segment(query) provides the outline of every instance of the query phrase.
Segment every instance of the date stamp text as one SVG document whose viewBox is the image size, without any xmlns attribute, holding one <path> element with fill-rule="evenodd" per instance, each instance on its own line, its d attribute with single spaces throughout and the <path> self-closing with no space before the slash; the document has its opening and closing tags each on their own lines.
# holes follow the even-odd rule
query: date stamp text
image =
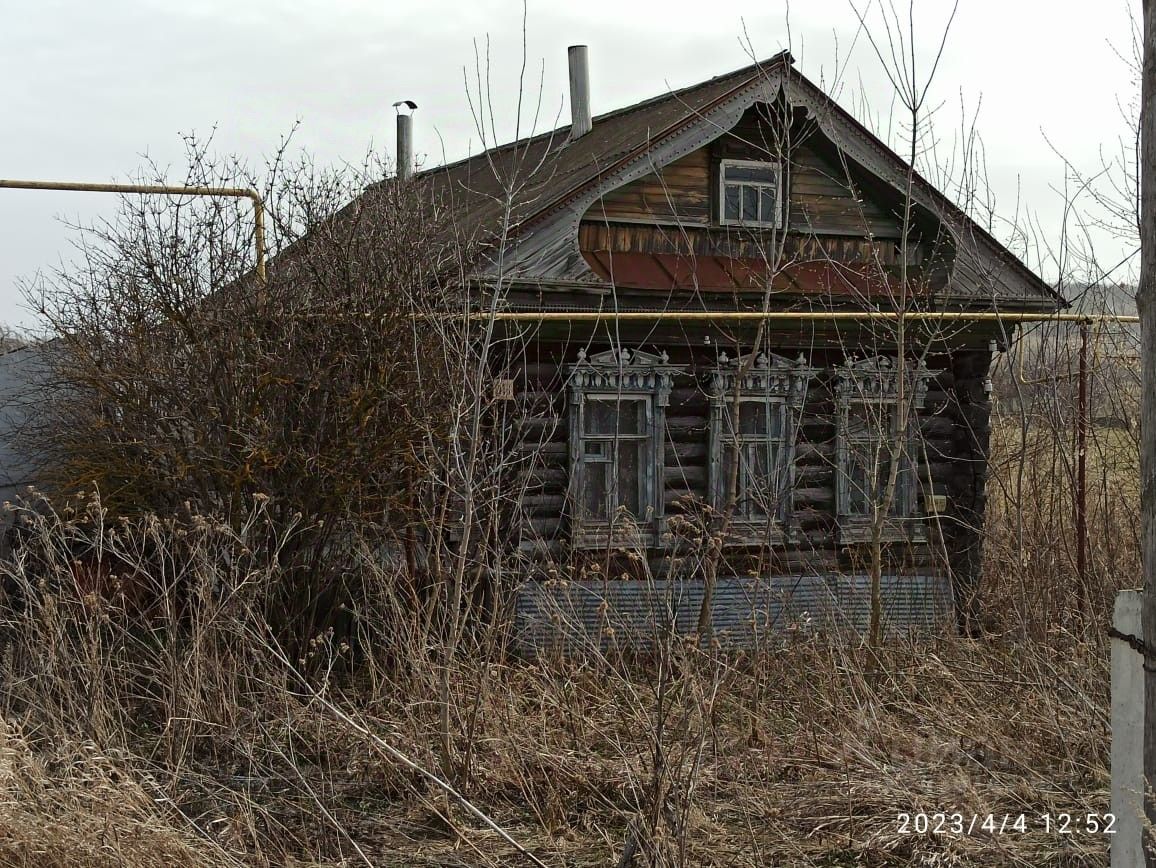
<svg viewBox="0 0 1156 868">
<path fill-rule="evenodd" d="M 1115 835 L 1116 817 L 1110 813 L 1074 813 L 966 814 L 959 812 L 900 812 L 897 816 L 897 830 L 898 834 L 925 835 L 929 834 L 958 837 L 982 834 L 992 835 L 1025 834 L 1031 832 L 1052 835 Z"/>
</svg>

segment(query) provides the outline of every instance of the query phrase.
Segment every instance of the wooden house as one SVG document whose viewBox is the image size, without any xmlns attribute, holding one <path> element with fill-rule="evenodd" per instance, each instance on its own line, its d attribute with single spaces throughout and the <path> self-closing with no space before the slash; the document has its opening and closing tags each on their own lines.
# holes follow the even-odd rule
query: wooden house
<svg viewBox="0 0 1156 868">
<path fill-rule="evenodd" d="M 1054 311 L 1063 300 L 1000 243 L 797 70 L 788 54 L 591 119 L 585 87 L 585 48 L 571 48 L 573 124 L 417 176 L 452 199 L 463 224 L 492 234 L 491 252 L 472 279 L 499 288 L 502 305 L 522 337 L 509 377 L 493 385 L 507 398 L 506 423 L 518 425 L 531 476 L 508 542 L 541 568 L 530 569 L 516 599 L 517 642 L 529 650 L 576 639 L 702 628 L 731 643 L 748 644 L 779 630 L 838 624 L 866 628 L 873 559 L 887 627 L 894 630 L 935 627 L 965 610 L 980 577 L 992 360 L 1016 328 L 1014 319 L 991 316 Z"/>
<path fill-rule="evenodd" d="M 980 578 L 992 359 L 1013 335 L 1016 315 L 1048 313 L 1064 303 L 1048 285 L 795 68 L 789 53 L 592 119 L 588 113 L 584 46 L 571 48 L 573 124 L 412 176 L 404 159 L 399 180 L 428 185 L 486 251 L 467 279 L 496 301 L 505 357 L 491 385 L 500 402 L 494 424 L 512 432 L 523 492 L 499 533 L 518 568 L 513 604 L 516 643 L 526 651 L 585 641 L 642 641 L 656 631 L 708 632 L 722 643 L 751 644 L 782 631 L 841 625 L 865 630 L 873 585 L 881 591 L 883 620 L 891 630 L 934 628 L 968 614 Z M 31 462 L 8 460 L 9 483 L 30 481 Z"/>
</svg>

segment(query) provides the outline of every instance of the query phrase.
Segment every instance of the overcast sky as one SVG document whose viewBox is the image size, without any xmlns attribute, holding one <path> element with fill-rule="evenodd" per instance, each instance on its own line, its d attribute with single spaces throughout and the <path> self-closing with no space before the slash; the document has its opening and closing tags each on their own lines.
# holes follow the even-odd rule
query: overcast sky
<svg viewBox="0 0 1156 868">
<path fill-rule="evenodd" d="M 490 46 L 490 79 L 499 138 L 512 138 L 523 40 L 521 3 L 510 0 L 243 0 L 0 0 L 0 88 L 4 121 L 0 144 L 0 178 L 130 181 L 147 156 L 182 178 L 182 133 L 215 134 L 215 151 L 242 155 L 256 165 L 298 121 L 295 143 L 326 163 L 360 162 L 369 147 L 392 152 L 394 100 L 417 101 L 415 140 L 419 158 L 427 167 L 477 150 L 479 141 L 466 96 L 464 69 L 474 70 L 475 44 Z M 1085 171 L 1095 169 L 1101 148 L 1114 149 L 1127 130 L 1117 104 L 1132 99 L 1133 77 L 1120 55 L 1131 56 L 1131 0 L 1059 3 L 1043 0 L 961 0 L 927 104 L 939 107 L 935 125 L 944 153 L 949 152 L 963 107 L 977 115 L 998 212 L 1009 221 L 1030 211 L 1051 238 L 1063 220 L 1063 165 L 1052 146 Z M 881 126 L 892 107 L 891 88 L 847 0 L 816 0 L 697 3 L 595 0 L 567 3 L 530 0 L 526 15 L 526 90 L 532 106 L 542 90 L 540 130 L 567 121 L 566 45 L 588 43 L 595 114 L 718 75 L 789 47 L 805 75 L 830 84 L 841 63 L 840 101 L 849 107 L 864 95 Z M 0 321 L 31 324 L 16 286 L 70 258 L 74 233 L 62 221 L 88 223 L 115 210 L 115 196 L 0 190 Z M 920 69 L 927 70 L 952 4 L 939 0 L 918 0 L 915 21 Z"/>
</svg>

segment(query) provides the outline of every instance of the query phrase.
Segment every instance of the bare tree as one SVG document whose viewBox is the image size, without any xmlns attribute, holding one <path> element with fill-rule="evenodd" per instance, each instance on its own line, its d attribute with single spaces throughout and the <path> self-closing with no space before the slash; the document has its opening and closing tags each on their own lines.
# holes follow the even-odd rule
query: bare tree
<svg viewBox="0 0 1156 868">
<path fill-rule="evenodd" d="M 279 154 L 264 183 L 279 254 L 264 284 L 252 279 L 248 221 L 232 203 L 128 197 L 120 220 L 95 229 L 80 270 L 61 273 L 36 299 L 56 338 L 53 362 L 61 389 L 53 390 L 35 431 L 55 491 L 68 492 L 94 487 L 117 514 L 209 511 L 236 527 L 256 496 L 275 498 L 276 518 L 284 528 L 298 527 L 295 544 L 276 550 L 285 578 L 281 613 L 269 612 L 271 621 L 296 634 L 296 648 L 343 620 L 343 554 L 351 529 L 376 528 L 382 545 L 401 553 L 421 517 L 414 482 L 427 455 L 441 448 L 448 431 L 447 391 L 438 385 L 459 374 L 448 348 L 463 342 L 429 338 L 446 338 L 446 273 L 456 287 L 463 249 L 449 228 L 446 211 L 419 187 L 372 175 L 372 164 L 356 175 L 319 172 L 306 162 L 290 165 Z M 190 183 L 240 174 L 240 166 L 213 164 L 204 148 L 190 142 Z"/>
</svg>

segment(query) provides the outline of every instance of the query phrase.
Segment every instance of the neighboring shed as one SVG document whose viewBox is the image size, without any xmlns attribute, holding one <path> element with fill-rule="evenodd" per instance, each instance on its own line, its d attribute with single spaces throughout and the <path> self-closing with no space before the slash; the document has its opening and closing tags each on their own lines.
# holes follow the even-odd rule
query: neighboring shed
<svg viewBox="0 0 1156 868">
<path fill-rule="evenodd" d="M 29 426 L 35 425 L 35 411 L 44 397 L 44 390 L 49 381 L 51 344 L 34 344 L 0 354 L 0 503 L 10 502 L 26 494 L 29 486 L 37 484 L 42 478 L 43 463 L 35 453 L 35 437 Z M 11 514 L 6 510 L 0 510 L 0 532 L 8 526 Z"/>
</svg>

